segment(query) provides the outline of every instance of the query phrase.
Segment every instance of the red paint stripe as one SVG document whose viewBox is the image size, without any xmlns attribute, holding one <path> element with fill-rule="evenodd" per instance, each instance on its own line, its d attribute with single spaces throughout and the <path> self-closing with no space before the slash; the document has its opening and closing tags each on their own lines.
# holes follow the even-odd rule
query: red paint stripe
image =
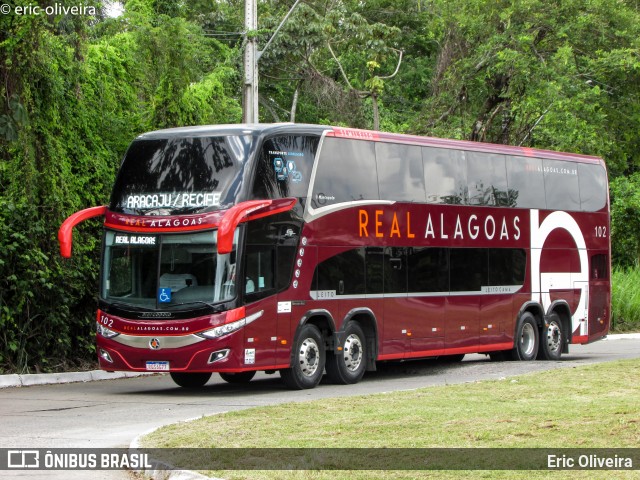
<svg viewBox="0 0 640 480">
<path fill-rule="evenodd" d="M 379 355 L 377 360 L 393 360 L 409 358 L 415 359 L 418 358 L 424 358 L 447 355 L 478 353 L 506 350 L 511 350 L 513 347 L 513 343 L 509 342 L 501 342 L 503 343 L 498 343 L 483 345 L 477 345 L 466 347 L 462 347 L 438 349 L 426 350 L 421 351 Z"/>
<path fill-rule="evenodd" d="M 587 343 L 589 339 L 588 335 L 573 335 L 571 343 L 574 344 L 582 344 Z"/>
</svg>

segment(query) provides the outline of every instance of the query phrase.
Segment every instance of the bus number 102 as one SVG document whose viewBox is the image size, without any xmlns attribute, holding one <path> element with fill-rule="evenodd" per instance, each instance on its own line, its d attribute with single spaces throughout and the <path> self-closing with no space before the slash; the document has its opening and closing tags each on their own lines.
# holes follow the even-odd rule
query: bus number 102
<svg viewBox="0 0 640 480">
<path fill-rule="evenodd" d="M 606 238 L 607 236 L 607 227 L 605 226 L 596 226 L 595 228 L 594 226 L 595 232 L 596 239 L 597 238 Z"/>
<path fill-rule="evenodd" d="M 110 318 L 103 315 L 101 315 L 100 318 L 100 323 L 109 328 L 113 326 L 113 319 Z"/>
</svg>

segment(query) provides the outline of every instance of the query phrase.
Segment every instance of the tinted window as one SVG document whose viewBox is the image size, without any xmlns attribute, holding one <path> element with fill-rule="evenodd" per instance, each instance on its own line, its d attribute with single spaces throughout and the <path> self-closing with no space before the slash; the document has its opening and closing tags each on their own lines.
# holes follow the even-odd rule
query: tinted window
<svg viewBox="0 0 640 480">
<path fill-rule="evenodd" d="M 548 209 L 557 210 L 580 210 L 580 200 L 578 174 L 578 169 L 577 164 L 568 162 L 544 159 L 543 164 L 545 185 L 546 203 Z"/>
<path fill-rule="evenodd" d="M 385 257 L 384 276 L 385 280 L 384 287 L 384 293 L 407 293 L 407 282 L 406 249 L 407 248 L 389 247 L 385 249 Z"/>
<path fill-rule="evenodd" d="M 384 248 L 378 247 L 368 247 L 366 250 L 366 294 L 379 294 L 383 293 L 384 281 Z"/>
<path fill-rule="evenodd" d="M 578 164 L 578 171 L 581 205 L 582 211 L 597 211 L 601 209 L 606 205 L 607 193 L 607 182 L 606 173 L 603 167 L 599 165 L 589 164 Z"/>
<path fill-rule="evenodd" d="M 608 256 L 605 254 L 596 254 L 591 257 L 591 279 L 609 279 L 608 269 L 609 271 L 608 265 L 609 267 Z"/>
<path fill-rule="evenodd" d="M 293 136 L 289 135 L 270 138 L 265 141 L 261 150 L 256 172 L 252 198 L 259 199 L 295 197 L 301 199 L 303 204 L 308 192 L 308 188 L 319 138 L 314 136 Z"/>
<path fill-rule="evenodd" d="M 506 162 L 508 190 L 509 194 L 508 204 L 513 207 L 546 209 L 546 206 L 542 160 L 537 158 L 519 157 L 509 157 Z"/>
<path fill-rule="evenodd" d="M 250 145 L 251 137 L 224 136 L 226 137 L 197 137 L 158 139 L 138 139 L 133 142 L 126 153 L 115 183 L 110 204 L 110 210 L 130 214 L 183 214 L 228 207 L 234 203 L 242 185 L 244 162 Z"/>
<path fill-rule="evenodd" d="M 379 184 L 380 198 L 390 200 L 412 202 L 425 202 L 425 195 L 424 176 L 422 160 L 421 147 L 398 144 L 383 143 L 377 142 L 375 146 Z"/>
<path fill-rule="evenodd" d="M 507 206 L 508 202 L 506 169 L 504 155 L 483 153 L 479 152 L 466 152 L 467 162 L 468 190 L 468 204 L 473 205 Z"/>
<path fill-rule="evenodd" d="M 489 257 L 489 286 L 506 286 L 523 285 L 525 276 L 526 260 L 526 255 L 524 250 L 520 249 L 489 249 L 488 253 Z"/>
<path fill-rule="evenodd" d="M 317 290 L 335 291 L 338 295 L 361 294 L 365 293 L 365 274 L 364 249 L 355 249 L 341 253 L 321 262 L 318 266 L 316 271 L 317 279 Z"/>
<path fill-rule="evenodd" d="M 450 250 L 450 289 L 452 292 L 469 291 L 475 292 L 480 291 L 482 286 L 488 285 L 488 249 L 458 248 Z"/>
<path fill-rule="evenodd" d="M 422 149 L 427 201 L 430 203 L 453 204 L 462 204 L 466 203 L 467 193 L 467 172 L 466 161 L 463 155 L 463 152 L 449 149 L 429 148 L 426 147 Z"/>
<path fill-rule="evenodd" d="M 378 183 L 374 146 L 372 142 L 328 137 L 324 140 L 319 158 L 313 192 L 313 207 L 318 208 L 337 203 L 364 200 L 379 200 Z"/>
<path fill-rule="evenodd" d="M 445 292 L 449 290 L 449 276 L 448 249 L 440 248 L 409 248 L 408 255 L 408 292 Z"/>
</svg>

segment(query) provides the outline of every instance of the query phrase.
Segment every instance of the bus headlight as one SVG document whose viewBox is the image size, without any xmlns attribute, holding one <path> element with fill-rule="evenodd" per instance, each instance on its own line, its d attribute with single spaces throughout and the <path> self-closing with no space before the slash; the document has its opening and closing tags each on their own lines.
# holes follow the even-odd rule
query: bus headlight
<svg viewBox="0 0 640 480">
<path fill-rule="evenodd" d="M 106 327 L 100 323 L 96 321 L 97 328 L 96 326 L 97 332 L 97 333 L 105 338 L 111 338 L 116 336 L 120 334 Z"/>
<path fill-rule="evenodd" d="M 236 331 L 242 328 L 251 323 L 257 319 L 262 316 L 264 311 L 260 311 L 239 320 L 224 324 L 215 328 L 198 333 L 196 334 L 199 336 L 211 339 L 218 338 L 227 335 Z"/>
</svg>

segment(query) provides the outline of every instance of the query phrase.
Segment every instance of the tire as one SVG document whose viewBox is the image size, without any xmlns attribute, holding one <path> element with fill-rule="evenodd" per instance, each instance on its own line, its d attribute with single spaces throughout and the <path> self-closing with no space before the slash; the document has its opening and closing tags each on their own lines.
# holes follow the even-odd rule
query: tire
<svg viewBox="0 0 640 480">
<path fill-rule="evenodd" d="M 344 385 L 349 384 L 354 384 L 360 381 L 364 374 L 366 369 L 367 359 L 366 338 L 362 329 L 356 322 L 350 322 L 345 326 L 344 333 L 344 340 L 340 346 L 343 349 L 337 353 L 331 352 L 327 354 L 326 367 L 327 374 L 332 383 Z"/>
<path fill-rule="evenodd" d="M 293 355 L 291 368 L 280 370 L 281 378 L 287 387 L 297 390 L 314 388 L 320 381 L 324 371 L 326 360 L 325 344 L 319 329 L 315 325 L 307 324 L 301 328 L 293 350 Z"/>
<path fill-rule="evenodd" d="M 516 331 L 515 346 L 512 352 L 512 358 L 515 360 L 530 361 L 536 359 L 538 353 L 539 343 L 539 336 L 537 324 L 534 316 L 529 312 L 524 312 L 519 320 Z"/>
<path fill-rule="evenodd" d="M 195 372 L 191 373 L 179 372 L 170 372 L 170 375 L 173 381 L 179 386 L 184 388 L 193 389 L 203 387 L 207 383 L 210 378 L 212 374 L 209 372 Z"/>
<path fill-rule="evenodd" d="M 544 360 L 560 360 L 564 343 L 565 337 L 563 333 L 562 323 L 559 316 L 555 313 L 552 313 L 546 321 L 541 333 L 539 354 L 538 357 Z"/>
<path fill-rule="evenodd" d="M 232 384 L 244 384 L 248 383 L 252 380 L 256 373 L 256 371 L 245 371 L 247 372 L 229 373 L 223 372 L 219 372 L 220 377 L 226 382 Z"/>
</svg>

